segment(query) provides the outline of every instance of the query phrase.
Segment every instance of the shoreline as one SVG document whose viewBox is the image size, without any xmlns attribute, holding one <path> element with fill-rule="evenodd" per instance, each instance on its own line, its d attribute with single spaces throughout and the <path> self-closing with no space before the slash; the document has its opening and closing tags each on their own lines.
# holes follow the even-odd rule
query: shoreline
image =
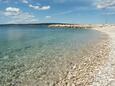
<svg viewBox="0 0 115 86">
<path fill-rule="evenodd" d="M 73 81 L 75 81 L 75 80 L 72 81 L 72 80 L 69 81 L 68 82 L 66 82 L 66 84 L 68 83 L 69 85 L 67 85 L 67 86 L 75 86 L 75 85 L 78 85 L 78 86 L 115 86 L 115 72 L 114 72 L 115 71 L 115 58 L 114 58 L 115 57 L 115 54 L 114 51 L 115 51 L 115 35 L 114 35 L 115 34 L 115 30 L 114 29 L 115 29 L 115 25 L 102 25 L 101 23 L 100 25 L 89 25 L 87 24 L 87 25 L 74 25 L 73 23 L 72 25 L 52 25 L 48 27 L 56 27 L 56 28 L 84 28 L 87 29 L 88 28 L 88 29 L 96 30 L 103 33 L 103 34 L 106 34 L 108 36 L 109 43 L 107 44 L 107 43 L 104 43 L 108 45 L 109 51 L 107 51 L 107 49 L 105 50 L 105 51 L 103 51 L 103 53 L 107 53 L 108 52 L 108 55 L 106 55 L 104 60 L 106 60 L 106 61 L 102 62 L 104 64 L 98 65 L 98 67 L 96 69 L 94 69 L 95 73 L 93 73 L 93 78 L 92 78 L 93 79 L 92 82 L 90 82 L 91 80 L 90 78 L 89 80 L 87 79 L 88 81 L 85 80 L 82 82 L 83 78 L 81 79 L 81 81 L 80 81 L 82 83 L 76 84 L 76 83 L 72 84 Z M 63 81 L 60 82 L 59 85 L 63 85 L 63 86 L 66 86 L 64 83 L 65 83 L 66 79 Z M 71 74 L 71 77 L 74 76 L 75 74 Z M 76 82 L 80 82 L 76 80 Z M 68 83 L 69 82 L 71 81 L 71 83 Z M 101 57 L 103 58 L 104 56 Z M 105 52 L 106 50 L 107 52 Z M 99 64 L 102 63 L 101 62 Z M 90 84 L 88 82 L 90 82 Z M 85 84 L 83 84 L 84 82 Z M 102 59 L 99 59 L 102 60 Z M 89 28 L 90 27 L 90 28 Z M 102 44 L 103 45 L 103 44 Z M 107 47 L 106 47 L 107 48 Z M 97 51 L 98 52 L 98 51 Z M 97 63 L 98 63 L 98 62 Z M 90 65 L 91 66 L 91 65 Z M 63 83 L 63 84 L 62 84 Z M 58 85 L 57 86 L 58 86 Z"/>
<path fill-rule="evenodd" d="M 92 46 L 94 47 L 89 48 L 88 52 L 87 50 L 83 52 L 86 52 L 86 56 L 83 56 L 81 63 L 78 65 L 74 65 L 70 71 L 68 71 L 68 73 L 64 79 L 62 79 L 55 84 L 55 86 L 99 86 L 97 85 L 92 85 L 92 84 L 94 81 L 96 76 L 99 71 L 100 66 L 104 65 L 107 62 L 109 53 L 110 51 L 109 43 L 109 39 L 108 35 L 104 34 L 101 35 L 103 35 L 102 39 L 97 42 L 97 43 Z"/>
<path fill-rule="evenodd" d="M 115 32 L 115 26 L 102 26 L 104 27 L 99 27 L 93 28 L 93 29 L 101 32 L 107 34 L 110 38 L 110 45 L 111 51 L 110 51 L 107 63 L 101 66 L 99 71 L 96 76 L 92 85 L 93 86 L 115 86 L 115 51 L 114 53 L 115 49 L 115 34 L 114 36 Z"/>
</svg>

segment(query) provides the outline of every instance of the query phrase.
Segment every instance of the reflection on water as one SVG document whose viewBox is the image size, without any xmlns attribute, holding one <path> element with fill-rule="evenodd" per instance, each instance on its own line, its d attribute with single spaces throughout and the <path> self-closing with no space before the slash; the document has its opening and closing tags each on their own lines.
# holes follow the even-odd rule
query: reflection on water
<svg viewBox="0 0 115 86">
<path fill-rule="evenodd" d="M 79 52 L 81 48 L 83 48 L 99 39 L 101 34 L 102 33 L 97 32 L 97 31 L 82 29 L 70 29 L 42 28 L 38 26 L 31 27 L 21 26 L 12 26 L 8 27 L 3 26 L 5 27 L 0 27 L 0 75 L 0 84 L 3 86 L 11 85 L 15 86 L 21 84 L 22 86 L 25 85 L 30 86 L 35 85 L 42 86 L 50 84 L 57 80 L 58 80 L 61 75 L 64 75 L 65 71 L 69 70 L 70 66 L 74 63 L 79 63 L 80 56 Z"/>
</svg>

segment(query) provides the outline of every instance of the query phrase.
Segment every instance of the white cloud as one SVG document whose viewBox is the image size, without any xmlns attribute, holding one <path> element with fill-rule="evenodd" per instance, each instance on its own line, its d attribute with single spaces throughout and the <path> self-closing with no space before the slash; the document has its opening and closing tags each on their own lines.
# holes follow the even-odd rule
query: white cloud
<svg viewBox="0 0 115 86">
<path fill-rule="evenodd" d="M 13 7 L 7 7 L 5 10 L 4 14 L 7 16 L 11 16 L 18 15 L 22 12 L 21 11 L 19 8 Z"/>
<path fill-rule="evenodd" d="M 46 10 L 50 9 L 50 6 L 35 6 L 31 4 L 29 4 L 29 7 L 34 9 L 37 10 Z"/>
<path fill-rule="evenodd" d="M 96 7 L 99 9 L 110 8 L 114 8 L 115 6 L 115 0 L 100 0 L 96 3 Z"/>
<path fill-rule="evenodd" d="M 28 23 L 36 23 L 39 21 L 35 18 L 36 17 L 31 14 L 26 12 L 21 11 L 19 8 L 13 7 L 7 7 L 4 12 L 4 15 L 8 17 L 7 18 L 11 19 L 6 23 L 13 23 L 18 24 L 21 23 L 19 24 Z"/>
<path fill-rule="evenodd" d="M 28 7 L 29 7 L 36 10 L 47 10 L 51 8 L 48 4 L 48 6 L 41 6 L 40 2 L 39 5 L 35 5 L 31 4 L 28 0 L 21 0 L 22 2 L 23 3 L 28 5 Z"/>
<path fill-rule="evenodd" d="M 21 11 L 19 10 L 21 9 L 13 7 L 10 7 L 6 8 L 6 11 L 17 12 Z"/>
</svg>

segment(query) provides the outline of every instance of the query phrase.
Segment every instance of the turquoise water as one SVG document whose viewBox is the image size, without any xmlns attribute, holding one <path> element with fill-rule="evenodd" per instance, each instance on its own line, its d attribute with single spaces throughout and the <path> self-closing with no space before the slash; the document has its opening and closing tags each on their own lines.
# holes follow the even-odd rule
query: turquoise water
<svg viewBox="0 0 115 86">
<path fill-rule="evenodd" d="M 0 82 L 1 86 L 18 86 L 16 85 L 25 86 L 50 86 L 58 80 L 59 80 L 59 77 L 65 74 L 65 71 L 69 70 L 70 66 L 75 63 L 79 63 L 80 53 L 80 49 L 86 48 L 88 46 L 89 48 L 90 43 L 93 43 L 100 39 L 101 33 L 93 30 L 85 29 L 78 29 L 50 28 L 37 26 L 30 26 L 24 25 L 26 26 L 20 26 L 16 25 L 14 26 L 0 26 Z"/>
</svg>

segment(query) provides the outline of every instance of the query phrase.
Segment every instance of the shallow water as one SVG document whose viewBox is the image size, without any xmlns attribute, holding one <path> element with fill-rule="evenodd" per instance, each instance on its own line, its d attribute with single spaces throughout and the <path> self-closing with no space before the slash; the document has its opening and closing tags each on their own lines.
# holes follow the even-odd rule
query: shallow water
<svg viewBox="0 0 115 86">
<path fill-rule="evenodd" d="M 65 74 L 65 71 L 69 70 L 72 64 L 77 63 L 79 64 L 79 60 L 81 56 L 80 54 L 80 50 L 84 48 L 89 47 L 90 43 L 94 43 L 98 40 L 99 40 L 101 35 L 102 35 L 100 32 L 88 29 L 78 29 L 50 28 L 37 26 L 26 26 L 28 25 L 22 26 L 17 26 L 19 25 L 15 26 L 0 26 L 0 84 L 3 86 L 14 86 L 18 85 L 25 86 L 23 85 L 32 86 L 32 85 L 39 86 L 44 86 L 53 85 L 57 81 Z"/>
</svg>

